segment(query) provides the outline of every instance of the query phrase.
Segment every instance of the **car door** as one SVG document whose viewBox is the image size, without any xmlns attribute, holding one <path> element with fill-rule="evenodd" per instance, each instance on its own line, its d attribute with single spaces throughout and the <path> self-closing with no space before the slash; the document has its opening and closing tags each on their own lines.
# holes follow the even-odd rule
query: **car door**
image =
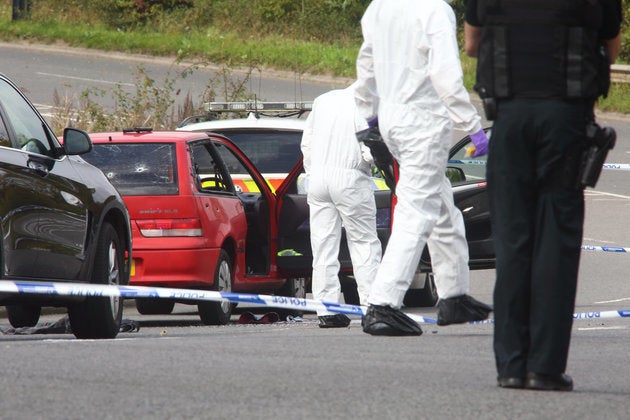
<svg viewBox="0 0 630 420">
<path fill-rule="evenodd" d="M 277 204 L 275 215 L 277 222 L 277 233 L 279 253 L 276 257 L 279 271 L 289 276 L 304 277 L 310 277 L 312 270 L 312 253 L 310 239 L 309 206 L 308 207 L 305 185 L 307 181 L 304 173 L 302 159 L 300 158 L 288 175 L 276 190 Z"/>
<path fill-rule="evenodd" d="M 243 152 L 239 148 L 226 138 L 216 136 L 213 143 L 231 179 L 235 193 L 243 205 L 247 226 L 247 233 L 245 249 L 245 275 L 250 276 L 258 276 L 261 282 L 264 276 L 273 279 L 277 279 L 277 268 L 274 257 L 278 251 L 277 244 L 277 228 L 275 218 L 272 216 L 276 207 L 276 197 L 270 185 Z"/>
<path fill-rule="evenodd" d="M 486 175 L 486 165 L 487 155 L 475 158 L 466 157 L 466 149 L 472 145 L 470 137 L 466 136 L 452 147 L 450 152 L 447 173 L 452 183 L 455 203 L 462 213 L 466 229 L 466 236 L 469 248 L 469 264 L 472 269 L 479 269 L 494 268 L 495 259 L 488 201 Z M 492 134 L 488 130 L 488 137 Z"/>
<path fill-rule="evenodd" d="M 50 129 L 16 88 L 5 80 L 0 78 L 0 114 L 2 118 L 3 128 L 10 140 L 3 145 L 0 179 L 0 210 L 2 217 L 2 243 L 5 256 L 3 275 L 21 277 L 76 279 L 85 258 L 86 233 L 88 229 L 88 215 L 83 200 L 89 196 L 69 157 L 59 153 L 60 147 Z"/>
</svg>

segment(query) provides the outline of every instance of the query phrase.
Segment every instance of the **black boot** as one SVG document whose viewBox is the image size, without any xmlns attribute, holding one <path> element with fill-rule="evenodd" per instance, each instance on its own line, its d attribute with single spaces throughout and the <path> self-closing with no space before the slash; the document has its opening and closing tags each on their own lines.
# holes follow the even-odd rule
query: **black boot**
<svg viewBox="0 0 630 420">
<path fill-rule="evenodd" d="M 351 321 L 349 317 L 343 314 L 337 314 L 333 315 L 318 316 L 320 322 L 319 325 L 320 328 L 343 328 L 348 327 Z"/>
<path fill-rule="evenodd" d="M 372 335 L 399 336 L 405 336 L 414 335 L 418 336 L 422 334 L 422 330 L 418 323 L 399 310 L 387 306 L 373 305 L 369 305 L 367 311 L 362 320 L 363 331 Z"/>
<path fill-rule="evenodd" d="M 484 303 L 480 302 L 468 295 L 463 295 L 455 297 L 439 300 L 438 305 L 437 324 L 441 326 L 452 324 L 480 321 L 487 319 L 489 314 L 493 308 Z"/>
</svg>

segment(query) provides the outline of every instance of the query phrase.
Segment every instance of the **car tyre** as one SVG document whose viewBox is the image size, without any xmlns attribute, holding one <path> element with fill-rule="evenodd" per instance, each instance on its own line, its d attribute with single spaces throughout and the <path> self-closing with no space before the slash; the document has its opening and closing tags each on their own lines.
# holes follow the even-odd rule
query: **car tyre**
<svg viewBox="0 0 630 420">
<path fill-rule="evenodd" d="M 68 313 L 73 334 L 79 339 L 108 339 L 115 338 L 119 331 L 122 318 L 123 306 L 123 297 L 88 297 L 82 302 L 68 307 Z M 124 257 L 124 252 L 117 233 L 113 226 L 108 223 L 104 223 L 101 230 L 96 247 L 94 262 L 92 284 L 120 285 L 123 277 Z"/>
<path fill-rule="evenodd" d="M 293 297 L 301 299 L 306 299 L 306 278 L 287 278 L 283 287 L 276 292 L 276 295 L 280 296 Z M 275 312 L 277 312 L 281 320 L 287 320 L 287 317 L 300 317 L 303 315 L 303 311 L 291 309 L 276 309 Z"/>
<path fill-rule="evenodd" d="M 41 306 L 29 304 L 16 304 L 14 305 L 7 305 L 6 308 L 7 315 L 9 322 L 14 328 L 31 327 L 37 325 L 41 314 Z"/>
<path fill-rule="evenodd" d="M 226 325 L 231 318 L 232 310 L 236 306 L 227 300 L 217 302 L 201 301 L 197 305 L 200 318 L 203 324 L 208 325 Z M 229 255 L 225 250 L 221 250 L 217 263 L 214 276 L 214 283 L 213 290 L 221 292 L 231 292 L 233 278 L 231 261 Z"/>
<path fill-rule="evenodd" d="M 403 302 L 404 306 L 411 307 L 431 307 L 435 306 L 438 300 L 438 295 L 434 280 L 434 275 L 431 273 L 426 273 L 425 287 L 421 289 L 409 289 L 406 293 Z"/>
<path fill-rule="evenodd" d="M 174 308 L 175 302 L 174 300 L 155 298 L 136 298 L 135 301 L 135 305 L 138 312 L 143 315 L 171 314 Z"/>
</svg>

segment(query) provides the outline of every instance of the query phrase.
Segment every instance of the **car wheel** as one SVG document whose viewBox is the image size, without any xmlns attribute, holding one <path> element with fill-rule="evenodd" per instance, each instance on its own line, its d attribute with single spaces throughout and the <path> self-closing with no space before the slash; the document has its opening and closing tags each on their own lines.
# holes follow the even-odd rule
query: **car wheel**
<svg viewBox="0 0 630 420">
<path fill-rule="evenodd" d="M 14 328 L 31 327 L 37 325 L 41 314 L 41 306 L 28 304 L 18 304 L 14 305 L 6 305 L 7 316 L 10 323 Z"/>
<path fill-rule="evenodd" d="M 118 334 L 122 317 L 123 306 L 121 297 L 88 297 L 83 302 L 69 306 L 68 311 L 71 326 L 73 333 L 77 338 L 88 339 L 100 339 L 115 338 Z M 121 246 L 118 234 L 111 224 L 105 222 L 101 230 L 96 247 L 94 262 L 92 283 L 99 284 L 119 285 L 123 277 L 122 268 L 124 264 L 124 251 Z"/>
<path fill-rule="evenodd" d="M 202 301 L 198 303 L 198 310 L 200 318 L 203 324 L 210 325 L 224 325 L 229 322 L 234 306 L 230 301 L 224 301 L 216 302 Z M 213 290 L 221 292 L 231 292 L 233 279 L 231 262 L 229 256 L 225 250 L 221 250 L 216 267 L 214 277 L 214 285 Z"/>
<path fill-rule="evenodd" d="M 360 305 L 360 299 L 357 287 L 356 281 L 353 276 L 349 275 L 344 275 L 340 274 L 339 276 L 341 289 L 345 303 L 351 305 Z"/>
<path fill-rule="evenodd" d="M 427 273 L 426 276 L 424 289 L 409 289 L 406 293 L 403 302 L 404 305 L 408 307 L 434 307 L 438 300 L 438 295 L 434 280 L 434 277 L 432 273 Z"/>
<path fill-rule="evenodd" d="M 175 303 L 175 301 L 167 299 L 153 298 L 136 298 L 135 301 L 136 308 L 139 313 L 145 315 L 170 314 L 172 313 Z"/>
<path fill-rule="evenodd" d="M 306 278 L 287 278 L 283 287 L 276 292 L 276 295 L 281 296 L 293 297 L 302 299 L 306 298 Z M 303 316 L 303 311 L 288 309 L 276 309 L 275 312 L 277 312 L 281 320 L 285 320 L 289 317 Z"/>
</svg>

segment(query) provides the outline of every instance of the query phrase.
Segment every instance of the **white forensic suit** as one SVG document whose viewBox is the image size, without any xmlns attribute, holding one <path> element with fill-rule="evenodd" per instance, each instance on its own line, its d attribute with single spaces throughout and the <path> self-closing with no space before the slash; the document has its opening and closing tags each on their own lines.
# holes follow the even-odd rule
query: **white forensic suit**
<svg viewBox="0 0 630 420">
<path fill-rule="evenodd" d="M 343 224 L 346 235 L 361 304 L 366 304 L 367 296 L 381 258 L 381 246 L 376 229 L 376 208 L 374 198 L 373 184 L 370 177 L 370 163 L 363 159 L 360 145 L 356 138 L 356 131 L 367 128 L 366 120 L 359 116 L 354 100 L 354 86 L 341 90 L 334 90 L 323 94 L 315 99 L 304 130 L 301 147 L 304 158 L 304 166 L 308 179 L 307 195 L 310 212 L 310 229 L 313 258 L 312 289 L 314 299 L 339 303 L 340 287 L 338 275 L 340 267 L 338 257 Z M 327 311 L 318 311 L 318 316 L 332 315 Z"/>
<path fill-rule="evenodd" d="M 438 294 L 441 299 L 467 294 L 469 289 L 468 248 L 462 214 L 454 205 L 451 185 L 445 174 L 453 127 L 472 134 L 481 130 L 480 118 L 464 87 L 456 34 L 456 21 L 451 7 L 443 0 L 373 0 L 367 9 L 361 21 L 364 40 L 357 59 L 357 85 L 355 99 L 362 117 L 368 120 L 378 116 L 379 129 L 389 149 L 399 164 L 399 178 L 396 189 L 398 201 L 393 216 L 392 232 L 379 269 L 369 295 L 369 304 L 400 308 L 405 294 L 411 283 L 424 247 L 428 241 Z"/>
</svg>

